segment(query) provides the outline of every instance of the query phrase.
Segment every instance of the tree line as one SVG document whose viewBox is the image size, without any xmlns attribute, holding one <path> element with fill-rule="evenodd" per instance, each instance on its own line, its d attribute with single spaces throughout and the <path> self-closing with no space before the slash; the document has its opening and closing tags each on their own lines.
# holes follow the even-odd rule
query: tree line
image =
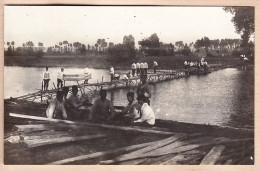
<svg viewBox="0 0 260 171">
<path fill-rule="evenodd" d="M 172 56 L 176 54 L 185 56 L 194 55 L 198 56 L 204 53 L 207 56 L 215 56 L 236 55 L 243 54 L 250 55 L 254 54 L 254 42 L 250 41 L 250 36 L 254 35 L 255 30 L 254 15 L 254 7 L 225 7 L 222 9 L 233 14 L 232 23 L 233 21 L 237 33 L 241 35 L 241 39 L 217 39 L 211 40 L 207 37 L 203 37 L 191 43 L 185 43 L 182 41 L 177 41 L 174 43 L 167 43 L 161 42 L 156 32 L 149 37 L 138 41 L 139 49 L 135 49 L 135 38 L 131 35 L 124 35 L 122 43 L 116 44 L 112 42 L 106 42 L 106 39 L 102 38 L 97 39 L 97 42 L 93 45 L 86 45 L 79 42 L 75 42 L 71 43 L 65 40 L 47 48 L 47 51 L 44 51 L 44 45 L 42 42 L 38 42 L 38 46 L 35 51 L 34 42 L 30 41 L 23 43 L 22 47 L 16 47 L 16 52 L 25 54 L 36 53 L 40 56 L 47 54 L 80 54 L 93 53 L 108 54 L 115 60 L 124 60 L 130 58 L 135 58 L 137 54 L 144 56 Z M 14 52 L 15 46 L 14 48 L 15 42 L 7 42 L 7 52 Z"/>
</svg>

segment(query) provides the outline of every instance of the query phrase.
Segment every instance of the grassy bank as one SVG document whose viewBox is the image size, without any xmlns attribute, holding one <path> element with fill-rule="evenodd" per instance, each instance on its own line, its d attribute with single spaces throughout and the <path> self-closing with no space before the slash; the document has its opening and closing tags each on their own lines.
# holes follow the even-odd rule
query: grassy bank
<svg viewBox="0 0 260 171">
<path fill-rule="evenodd" d="M 112 65 L 116 69 L 130 69 L 131 64 L 134 62 L 139 62 L 146 61 L 150 68 L 154 60 L 158 62 L 159 66 L 159 69 L 175 69 L 183 67 L 183 62 L 186 60 L 196 61 L 196 57 L 192 56 L 182 56 L 178 55 L 172 56 L 157 56 L 137 57 L 134 59 L 123 60 L 120 62 L 111 60 L 111 57 L 107 55 L 88 55 L 86 56 L 46 56 L 39 58 L 32 56 L 5 56 L 4 63 L 5 66 L 12 66 L 35 67 L 78 67 L 82 68 L 87 67 L 101 69 L 107 69 Z M 238 57 L 228 56 L 230 57 L 217 57 L 205 58 L 209 64 L 215 64 L 227 66 L 231 66 L 233 67 L 239 65 L 241 62 Z"/>
</svg>

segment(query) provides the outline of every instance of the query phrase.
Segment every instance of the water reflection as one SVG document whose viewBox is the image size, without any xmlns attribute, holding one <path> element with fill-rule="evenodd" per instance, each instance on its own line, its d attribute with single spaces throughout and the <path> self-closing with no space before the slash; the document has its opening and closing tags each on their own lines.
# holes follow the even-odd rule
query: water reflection
<svg viewBox="0 0 260 171">
<path fill-rule="evenodd" d="M 242 127 L 248 125 L 253 125 L 254 119 L 254 92 L 253 73 L 246 72 L 235 69 L 226 69 L 211 73 L 210 75 L 194 76 L 151 85 L 152 98 L 151 99 L 151 105 L 154 110 L 156 117 L 162 119 L 174 120 L 176 121 L 203 124 Z M 128 103 L 125 95 L 127 91 L 121 90 L 117 90 L 112 93 L 116 98 L 113 102 L 117 105 L 124 105 Z"/>
</svg>

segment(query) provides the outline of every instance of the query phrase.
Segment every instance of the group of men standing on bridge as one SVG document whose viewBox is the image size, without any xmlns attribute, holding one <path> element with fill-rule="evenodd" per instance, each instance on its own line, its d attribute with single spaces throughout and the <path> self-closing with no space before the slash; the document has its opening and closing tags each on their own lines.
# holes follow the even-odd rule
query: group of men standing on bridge
<svg viewBox="0 0 260 171">
<path fill-rule="evenodd" d="M 115 108 L 110 100 L 107 99 L 107 91 L 103 89 L 100 90 L 100 98 L 97 98 L 92 105 L 86 95 L 85 98 L 79 98 L 78 94 L 78 88 L 75 84 L 71 89 L 72 93 L 68 99 L 67 96 L 69 91 L 69 87 L 63 87 L 62 90 L 58 90 L 55 99 L 50 102 L 48 107 L 46 111 L 46 116 L 50 118 L 64 119 L 75 120 L 86 120 L 93 121 L 98 123 L 109 122 L 117 122 L 134 125 L 147 126 L 153 126 L 155 123 L 155 116 L 153 111 L 150 105 L 151 92 L 146 80 L 147 80 L 147 76 L 141 76 L 141 84 L 138 85 L 136 93 L 137 95 L 137 99 L 134 98 L 135 93 L 132 91 L 128 92 L 126 96 L 129 103 L 119 112 L 116 112 Z"/>
<path fill-rule="evenodd" d="M 144 76 L 147 76 L 148 72 L 148 64 L 145 60 L 144 62 L 140 62 L 139 64 L 139 62 L 135 63 L 135 61 L 131 66 L 131 71 L 133 72 L 130 72 L 124 75 L 123 78 L 124 79 L 128 79 L 132 77 L 139 76 L 140 76 L 140 78 Z M 111 83 L 114 80 L 118 80 L 120 77 L 120 75 L 116 74 L 115 71 L 114 67 L 112 65 L 109 70 L 111 77 Z M 158 63 L 155 61 L 153 61 L 153 68 L 155 74 L 156 72 L 158 67 Z"/>
<path fill-rule="evenodd" d="M 50 74 L 48 70 L 48 67 L 46 67 L 46 70 L 43 74 L 42 90 L 44 91 L 48 90 L 50 78 Z M 58 72 L 57 77 L 57 87 L 58 89 L 63 87 L 63 81 L 64 67 L 63 69 L 62 67 L 60 72 Z"/>
<path fill-rule="evenodd" d="M 135 76 L 140 75 L 142 77 L 143 75 L 147 75 L 148 67 L 148 63 L 146 61 L 139 63 L 140 62 L 134 63 L 131 65 L 132 72 L 132 75 Z M 153 66 L 154 72 L 155 74 L 158 66 L 158 63 L 155 61 L 153 61 Z"/>
<path fill-rule="evenodd" d="M 204 72 L 207 73 L 209 68 L 208 67 L 208 63 L 203 59 L 205 58 L 201 58 L 201 59 L 195 62 L 191 61 L 184 61 L 184 65 L 185 73 L 187 76 L 191 71 L 192 73 L 194 69 L 196 74 L 197 73 L 198 73 L 202 68 Z"/>
<path fill-rule="evenodd" d="M 43 74 L 42 89 L 44 91 L 48 90 L 50 80 L 51 80 L 50 74 L 48 70 L 48 67 L 46 67 L 46 69 L 44 73 Z M 64 68 L 61 68 L 57 75 L 57 89 L 63 89 L 61 88 L 65 85 L 62 84 L 65 84 L 64 79 Z M 84 71 L 84 75 L 89 75 L 90 73 L 88 68 L 85 68 Z M 88 83 L 88 79 L 87 79 L 83 82 L 86 84 Z M 54 86 L 56 90 L 55 83 L 54 85 Z"/>
</svg>

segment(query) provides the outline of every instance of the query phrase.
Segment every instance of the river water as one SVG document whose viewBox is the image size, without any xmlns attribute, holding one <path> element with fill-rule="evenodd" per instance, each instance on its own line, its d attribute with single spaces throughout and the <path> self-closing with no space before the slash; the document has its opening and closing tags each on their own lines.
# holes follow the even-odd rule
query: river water
<svg viewBox="0 0 260 171">
<path fill-rule="evenodd" d="M 152 93 L 151 102 L 151 106 L 155 112 L 156 118 L 190 123 L 203 124 L 238 127 L 254 127 L 254 75 L 252 71 L 243 71 L 232 68 L 225 69 L 213 72 L 211 74 L 198 76 L 191 76 L 187 78 L 182 78 L 150 85 Z M 16 97 L 19 96 L 34 92 L 41 88 L 42 76 L 45 68 L 4 67 L 4 98 Z M 126 93 L 130 90 L 128 89 L 118 89 L 108 93 L 108 99 L 112 100 L 114 105 L 127 105 Z M 103 81 L 109 81 L 110 77 L 108 70 L 98 69 L 89 69 L 92 74 L 92 79 L 88 81 L 91 83 L 101 81 L 103 76 Z M 56 83 L 57 74 L 60 68 L 49 68 L 51 79 L 49 89 L 54 88 L 53 83 Z M 82 74 L 84 69 L 74 68 L 65 68 L 65 73 Z M 121 74 L 128 72 L 126 71 L 116 71 Z"/>
</svg>

